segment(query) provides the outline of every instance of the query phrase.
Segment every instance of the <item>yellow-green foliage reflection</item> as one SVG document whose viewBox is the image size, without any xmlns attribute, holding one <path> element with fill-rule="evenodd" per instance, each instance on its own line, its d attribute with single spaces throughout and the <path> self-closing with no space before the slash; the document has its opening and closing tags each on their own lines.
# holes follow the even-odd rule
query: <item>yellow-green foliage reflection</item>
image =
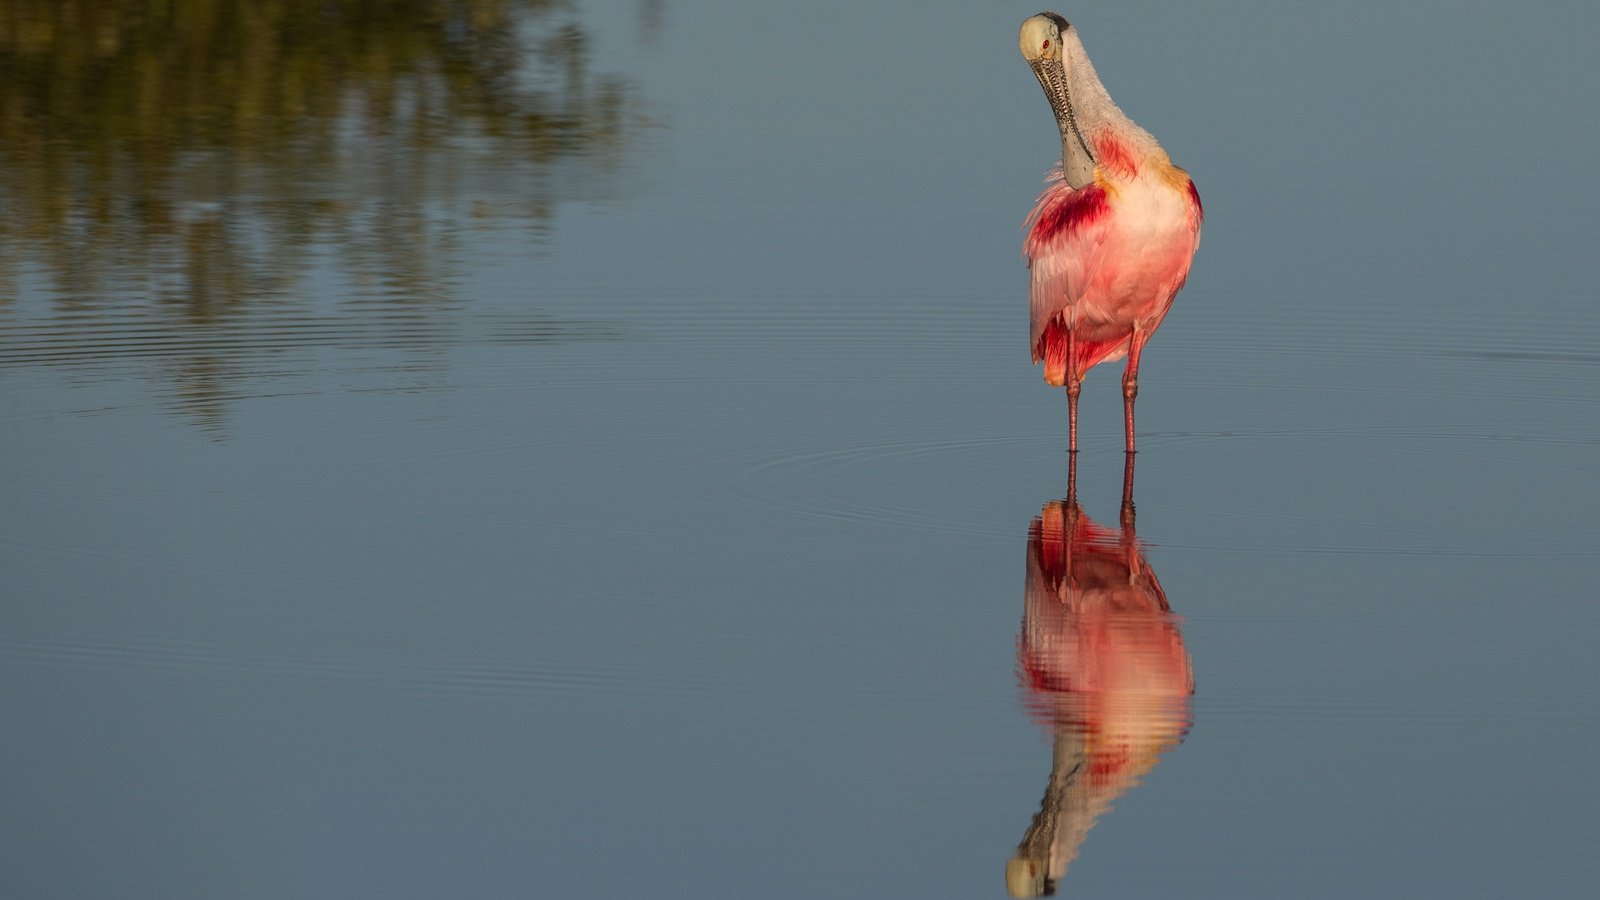
<svg viewBox="0 0 1600 900">
<path fill-rule="evenodd" d="M 438 295 L 449 281 L 449 221 L 512 221 L 541 227 L 557 198 L 605 196 L 632 130 L 627 83 L 592 74 L 588 40 L 575 9 L 552 0 L 167 0 L 0 0 L 0 242 L 0 278 L 24 259 L 42 270 L 62 303 L 104 302 L 115 293 L 151 291 L 204 321 L 231 304 L 291 282 L 311 252 L 329 252 L 346 272 L 416 298 Z"/>
</svg>

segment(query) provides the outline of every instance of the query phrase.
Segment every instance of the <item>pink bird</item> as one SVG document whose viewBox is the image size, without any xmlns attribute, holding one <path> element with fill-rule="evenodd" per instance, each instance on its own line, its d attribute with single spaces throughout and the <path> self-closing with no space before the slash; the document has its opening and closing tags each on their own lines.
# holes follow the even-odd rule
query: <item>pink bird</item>
<svg viewBox="0 0 1600 900">
<path fill-rule="evenodd" d="M 1031 336 L 1033 361 L 1043 360 L 1045 381 L 1066 387 L 1069 406 L 1069 451 L 1077 451 L 1077 408 L 1083 374 L 1099 363 L 1127 358 L 1123 384 L 1126 452 L 1135 452 L 1134 404 L 1141 350 L 1161 323 L 1186 280 L 1199 242 L 1203 212 L 1198 193 L 1188 174 L 1173 163 L 1154 137 L 1127 117 L 1109 97 L 1084 50 L 1076 29 L 1060 16 L 1047 11 L 1023 22 L 1019 39 L 1021 53 L 1033 69 L 1055 113 L 1062 141 L 1062 158 L 1025 222 L 1024 253 L 1031 272 Z"/>
</svg>

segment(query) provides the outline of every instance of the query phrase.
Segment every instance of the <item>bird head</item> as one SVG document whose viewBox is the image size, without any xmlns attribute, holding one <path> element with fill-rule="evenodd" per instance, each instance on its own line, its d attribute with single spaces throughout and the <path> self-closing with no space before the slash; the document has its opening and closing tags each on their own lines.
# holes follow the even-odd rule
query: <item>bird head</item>
<svg viewBox="0 0 1600 900">
<path fill-rule="evenodd" d="M 1069 84 L 1069 68 L 1077 62 L 1069 54 L 1075 52 L 1081 56 L 1081 44 L 1073 27 L 1065 18 L 1055 13 L 1045 12 L 1031 17 L 1023 22 L 1019 34 L 1019 50 L 1034 72 L 1046 94 L 1056 118 L 1063 143 L 1063 174 L 1076 189 L 1092 180 L 1096 160 L 1094 153 L 1084 135 L 1075 110 Z M 1068 51 L 1069 43 L 1075 50 Z"/>
<path fill-rule="evenodd" d="M 1054 13 L 1046 12 L 1028 18 L 1022 24 L 1019 36 L 1019 47 L 1024 58 L 1037 70 L 1044 61 L 1051 60 L 1059 67 L 1063 61 L 1061 35 L 1073 28 L 1064 17 Z"/>
<path fill-rule="evenodd" d="M 1030 855 L 1020 850 L 1007 863 L 1005 873 L 1006 886 L 1009 896 L 1016 898 L 1031 898 L 1053 896 L 1056 892 L 1056 880 L 1050 876 L 1048 859 Z"/>
</svg>

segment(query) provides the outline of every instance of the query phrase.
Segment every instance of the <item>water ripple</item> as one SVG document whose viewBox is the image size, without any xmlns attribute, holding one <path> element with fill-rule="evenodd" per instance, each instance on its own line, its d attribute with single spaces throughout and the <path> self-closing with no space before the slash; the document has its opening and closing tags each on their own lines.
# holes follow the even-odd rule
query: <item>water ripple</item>
<svg viewBox="0 0 1600 900">
<path fill-rule="evenodd" d="M 948 471 L 959 464 L 930 458 L 966 454 L 990 458 L 998 453 L 1039 454 L 1058 450 L 1061 436 L 1053 432 L 964 439 L 891 440 L 767 455 L 733 464 L 721 490 L 756 518 L 809 518 L 822 521 L 971 535 L 1011 535 L 1015 528 L 996 519 L 990 498 L 964 496 L 957 486 L 930 495 L 924 469 Z M 1195 529 L 1151 536 L 1161 546 L 1205 551 L 1420 556 L 1525 557 L 1593 557 L 1599 551 L 1587 535 L 1504 532 L 1498 519 L 1435 522 L 1419 508 L 1415 523 L 1396 521 L 1385 524 L 1354 518 L 1346 508 L 1285 514 L 1274 503 L 1255 511 L 1247 506 L 1260 492 L 1241 489 L 1238 505 L 1189 510 L 1173 505 Z M 1151 432 L 1143 442 L 1152 449 L 1181 444 L 1253 442 L 1270 458 L 1281 455 L 1268 449 L 1274 441 L 1336 440 L 1348 453 L 1392 457 L 1396 454 L 1528 465 L 1527 446 L 1583 452 L 1600 447 L 1600 431 L 1577 427 L 1544 434 L 1506 434 L 1472 428 L 1364 426 L 1283 428 L 1203 433 Z M 1565 454 L 1539 463 L 1557 470 L 1594 472 L 1593 462 L 1570 461 Z M 1236 459 L 1258 457 L 1232 448 L 1207 477 L 1224 478 Z M 1504 445 L 1512 455 L 1499 456 L 1490 451 Z"/>
<path fill-rule="evenodd" d="M 458 659 L 423 661 L 405 655 L 267 652 L 231 645 L 158 638 L 99 635 L 13 634 L 0 636 L 0 664 L 50 668 L 81 668 L 174 673 L 183 676 L 307 679 L 353 689 L 370 689 L 425 698 L 459 696 L 527 698 L 541 696 L 565 698 L 621 695 L 636 698 L 752 703 L 780 702 L 787 708 L 818 705 L 940 709 L 945 712 L 988 716 L 994 712 L 993 698 L 976 694 L 961 696 L 940 690 L 862 685 L 839 688 L 791 683 L 764 672 L 665 671 L 657 667 L 598 661 L 562 661 L 520 658 L 493 661 Z"/>
</svg>

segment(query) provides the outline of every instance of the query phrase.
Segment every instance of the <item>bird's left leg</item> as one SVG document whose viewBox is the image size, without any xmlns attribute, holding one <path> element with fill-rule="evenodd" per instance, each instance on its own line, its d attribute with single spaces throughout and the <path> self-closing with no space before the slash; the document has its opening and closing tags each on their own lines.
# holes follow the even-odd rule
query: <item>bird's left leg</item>
<svg viewBox="0 0 1600 900">
<path fill-rule="evenodd" d="M 1123 493 L 1120 520 L 1122 546 L 1125 553 L 1131 579 L 1137 580 L 1144 575 L 1144 561 L 1139 551 L 1136 533 L 1136 516 L 1133 498 L 1133 486 L 1136 454 L 1128 451 L 1125 455 L 1125 464 L 1123 482 Z"/>
<path fill-rule="evenodd" d="M 1126 367 L 1123 379 L 1123 387 L 1125 418 L 1125 448 L 1127 453 L 1136 453 L 1134 407 L 1138 389 L 1137 375 L 1143 345 L 1148 338 L 1148 333 L 1135 324 L 1131 335 Z"/>
</svg>

